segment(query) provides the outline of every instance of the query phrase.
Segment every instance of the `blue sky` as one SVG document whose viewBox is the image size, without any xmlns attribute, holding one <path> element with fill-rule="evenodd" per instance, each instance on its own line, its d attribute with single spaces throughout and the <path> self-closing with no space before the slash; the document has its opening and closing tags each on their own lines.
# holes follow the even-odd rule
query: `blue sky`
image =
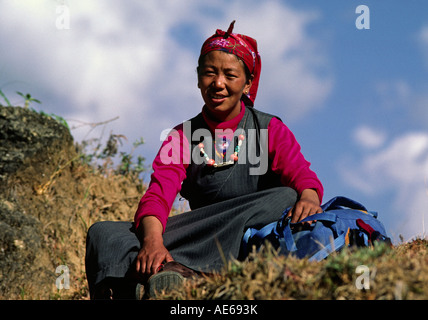
<svg viewBox="0 0 428 320">
<path fill-rule="evenodd" d="M 262 72 L 256 108 L 279 116 L 293 131 L 301 145 L 304 154 L 324 184 L 326 201 L 336 195 L 348 196 L 376 211 L 393 239 L 398 243 L 400 234 L 407 240 L 424 234 L 428 220 L 428 4 L 424 1 L 345 1 L 341 0 L 313 1 L 197 0 L 175 1 L 158 0 L 132 1 L 0 0 L 0 88 L 15 105 L 24 103 L 15 91 L 27 92 L 43 102 L 33 108 L 62 116 L 69 122 L 76 140 L 107 136 L 110 131 L 128 136 L 129 144 L 123 148 L 131 149 L 131 142 L 143 137 L 146 143 L 138 150 L 151 163 L 160 145 L 160 133 L 201 111 L 202 103 L 196 84 L 196 63 L 202 42 L 218 28 L 225 29 L 235 19 L 235 32 L 247 34 L 257 39 L 262 60 Z M 355 22 L 361 14 L 355 12 L 359 4 L 369 7 L 370 29 L 358 29 Z M 102 130 L 79 125 L 108 120 L 119 116 Z"/>
</svg>

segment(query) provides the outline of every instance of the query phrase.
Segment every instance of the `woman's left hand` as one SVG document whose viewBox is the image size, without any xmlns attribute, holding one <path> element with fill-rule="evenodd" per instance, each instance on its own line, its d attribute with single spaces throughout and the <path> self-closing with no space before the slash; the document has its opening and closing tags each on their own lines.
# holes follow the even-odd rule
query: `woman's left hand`
<svg viewBox="0 0 428 320">
<path fill-rule="evenodd" d="M 291 216 L 291 223 L 296 223 L 304 219 L 309 216 L 314 214 L 323 212 L 320 206 L 320 201 L 318 195 L 316 191 L 312 189 L 305 189 L 302 193 L 299 200 L 296 203 L 287 216 Z"/>
</svg>

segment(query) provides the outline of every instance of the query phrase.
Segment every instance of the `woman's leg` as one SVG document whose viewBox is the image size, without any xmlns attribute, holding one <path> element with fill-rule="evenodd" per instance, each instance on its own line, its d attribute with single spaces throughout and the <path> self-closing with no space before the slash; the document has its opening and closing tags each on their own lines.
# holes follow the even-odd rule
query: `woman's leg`
<svg viewBox="0 0 428 320">
<path fill-rule="evenodd" d="M 123 281 L 117 279 L 132 279 L 131 274 L 134 269 L 134 262 L 140 248 L 140 242 L 135 233 L 133 223 L 129 222 L 115 221 L 104 221 L 93 224 L 89 229 L 87 235 L 85 264 L 87 277 L 91 298 L 95 297 L 98 288 L 97 296 L 103 291 L 103 286 L 106 290 L 111 289 L 112 284 L 117 284 Z"/>
<path fill-rule="evenodd" d="M 294 205 L 297 200 L 297 193 L 293 189 L 286 187 L 278 187 L 261 191 L 204 207 L 175 216 L 169 218 L 164 235 L 164 244 L 175 260 L 192 269 L 204 272 L 219 271 L 224 265 L 224 258 L 238 258 L 245 230 L 250 227 L 259 228 L 280 218 L 284 210 Z"/>
<path fill-rule="evenodd" d="M 243 196 L 204 207 L 175 216 L 169 218 L 164 235 L 164 244 L 171 254 L 174 260 L 192 269 L 208 273 L 220 270 L 224 265 L 224 258 L 238 258 L 242 242 L 242 237 L 246 229 L 250 227 L 259 228 L 280 218 L 284 210 L 293 205 L 297 199 L 297 194 L 293 189 L 285 187 L 278 187 Z M 89 228 L 87 237 L 86 270 L 91 297 L 95 297 L 96 289 L 107 283 L 114 283 L 118 278 L 120 283 L 127 279 L 136 282 L 136 278 L 132 275 L 135 269 L 135 260 L 140 249 L 140 243 L 131 222 L 115 222 L 107 221 L 96 223 Z"/>
</svg>

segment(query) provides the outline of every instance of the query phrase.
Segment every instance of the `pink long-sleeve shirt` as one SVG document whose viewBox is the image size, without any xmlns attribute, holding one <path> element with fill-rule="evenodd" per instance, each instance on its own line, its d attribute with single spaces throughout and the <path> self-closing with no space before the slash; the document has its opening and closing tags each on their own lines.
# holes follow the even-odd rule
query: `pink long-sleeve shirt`
<svg viewBox="0 0 428 320">
<path fill-rule="evenodd" d="M 146 216 L 154 216 L 159 219 L 164 229 L 174 201 L 181 188 L 181 183 L 186 177 L 186 170 L 190 162 L 189 143 L 183 132 L 183 123 L 173 129 L 163 143 L 152 165 L 153 171 L 148 189 L 140 201 L 134 219 L 137 229 L 142 218 Z M 271 169 L 281 177 L 282 184 L 296 190 L 299 195 L 306 189 L 312 189 L 316 190 L 321 203 L 323 195 L 323 187 L 317 176 L 310 168 L 310 164 L 301 153 L 301 148 L 294 135 L 284 123 L 273 116 L 268 126 L 268 157 L 271 161 Z M 231 120 L 223 122 L 216 122 L 208 118 L 203 109 L 202 114 L 211 131 L 230 129 L 235 131 L 245 112 L 245 107 L 243 104 L 240 114 Z"/>
</svg>

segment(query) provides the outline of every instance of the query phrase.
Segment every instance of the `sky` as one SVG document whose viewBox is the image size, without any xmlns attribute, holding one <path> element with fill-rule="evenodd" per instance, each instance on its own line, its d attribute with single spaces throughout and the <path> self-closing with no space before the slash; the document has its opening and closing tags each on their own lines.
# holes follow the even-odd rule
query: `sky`
<svg viewBox="0 0 428 320">
<path fill-rule="evenodd" d="M 24 101 L 16 92 L 29 93 L 43 103 L 30 105 L 35 109 L 58 115 L 67 120 L 76 141 L 108 137 L 110 132 L 124 135 L 129 139 L 122 149 L 131 150 L 133 142 L 143 137 L 145 143 L 135 151 L 146 158 L 146 165 L 151 164 L 161 144 L 162 132 L 202 111 L 203 102 L 197 87 L 196 67 L 201 44 L 219 28 L 226 30 L 232 20 L 236 20 L 234 32 L 246 34 L 257 39 L 262 62 L 262 72 L 255 108 L 279 116 L 295 135 L 307 159 L 325 187 L 324 202 L 337 195 L 352 198 L 377 213 L 395 243 L 425 236 L 428 221 L 428 2 L 421 0 L 406 1 L 332 0 L 321 1 L 275 0 L 181 0 L 121 0 L 0 0 L 0 88 L 14 105 L 23 105 Z M 93 129 L 90 124 L 116 119 Z"/>
</svg>

